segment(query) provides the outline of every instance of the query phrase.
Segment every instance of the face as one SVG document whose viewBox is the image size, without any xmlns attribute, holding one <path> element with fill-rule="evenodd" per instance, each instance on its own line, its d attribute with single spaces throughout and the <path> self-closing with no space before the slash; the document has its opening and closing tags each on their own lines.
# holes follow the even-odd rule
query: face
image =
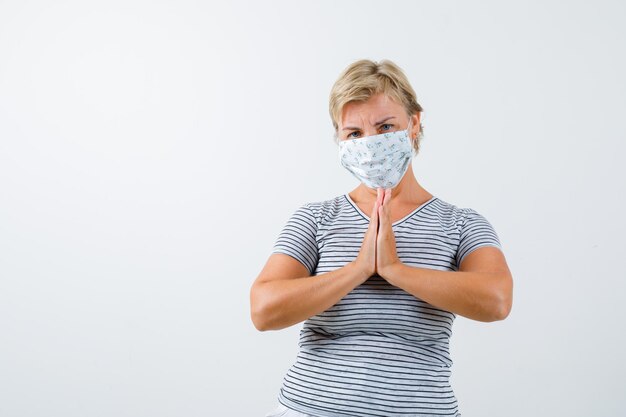
<svg viewBox="0 0 626 417">
<path fill-rule="evenodd" d="M 343 107 L 341 120 L 338 124 L 338 131 L 337 133 L 339 140 L 344 140 L 355 139 L 399 130 L 403 130 L 408 127 L 409 119 L 404 107 L 383 93 L 379 93 L 370 97 L 370 99 L 364 102 L 349 102 Z M 412 127 L 410 133 L 410 138 L 415 138 L 419 131 L 419 113 L 412 116 Z"/>
</svg>

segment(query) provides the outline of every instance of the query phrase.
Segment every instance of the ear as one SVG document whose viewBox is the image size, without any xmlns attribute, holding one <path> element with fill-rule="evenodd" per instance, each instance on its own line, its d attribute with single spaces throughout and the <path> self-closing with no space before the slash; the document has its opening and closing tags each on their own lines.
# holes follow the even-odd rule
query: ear
<svg viewBox="0 0 626 417">
<path fill-rule="evenodd" d="M 416 139 L 420 132 L 420 128 L 421 114 L 418 112 L 411 116 L 411 121 L 412 125 L 411 132 L 411 139 Z"/>
</svg>

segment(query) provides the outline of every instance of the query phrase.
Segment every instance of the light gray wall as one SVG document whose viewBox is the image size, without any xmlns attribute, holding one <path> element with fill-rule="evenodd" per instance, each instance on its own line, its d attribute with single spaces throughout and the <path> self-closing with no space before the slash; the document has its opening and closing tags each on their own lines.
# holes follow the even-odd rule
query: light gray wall
<svg viewBox="0 0 626 417">
<path fill-rule="evenodd" d="M 429 2 L 421 1 L 212 2 L 127 0 L 100 2 L 2 1 L 0 14 L 0 416 L 261 416 L 274 407 L 283 375 L 295 359 L 300 324 L 279 332 L 257 332 L 249 317 L 249 290 L 287 217 L 301 203 L 331 198 L 355 188 L 356 181 L 339 165 L 327 108 L 328 91 L 342 69 L 357 58 L 392 59 L 406 71 L 425 110 L 423 148 L 413 163 L 417 179 L 431 193 L 458 206 L 475 208 L 490 220 L 500 236 L 515 282 L 513 311 L 506 320 L 489 324 L 458 317 L 451 342 L 454 363 L 452 382 L 463 416 L 619 416 L 624 388 L 624 237 L 626 109 L 625 4 L 619 1 Z"/>
</svg>

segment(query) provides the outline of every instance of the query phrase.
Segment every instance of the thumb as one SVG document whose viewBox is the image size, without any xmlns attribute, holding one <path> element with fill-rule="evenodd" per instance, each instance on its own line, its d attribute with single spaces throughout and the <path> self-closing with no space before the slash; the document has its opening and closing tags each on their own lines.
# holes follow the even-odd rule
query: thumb
<svg viewBox="0 0 626 417">
<path fill-rule="evenodd" d="M 391 196 L 391 189 L 385 189 L 383 194 L 381 200 L 379 207 L 379 221 L 382 228 L 391 228 L 389 212 L 389 207 Z"/>
<path fill-rule="evenodd" d="M 378 210 L 379 212 L 379 204 L 377 199 L 374 204 L 371 215 L 370 216 L 370 227 L 372 227 L 375 233 L 378 229 L 379 219 Z"/>
<path fill-rule="evenodd" d="M 379 225 L 381 229 L 386 228 L 388 225 L 388 217 L 385 212 L 385 208 L 384 204 L 380 204 L 379 203 L 377 216 Z"/>
</svg>

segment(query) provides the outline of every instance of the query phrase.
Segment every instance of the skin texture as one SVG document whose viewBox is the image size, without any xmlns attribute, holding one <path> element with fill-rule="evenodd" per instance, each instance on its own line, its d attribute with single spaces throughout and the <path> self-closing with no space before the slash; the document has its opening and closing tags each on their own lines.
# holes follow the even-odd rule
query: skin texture
<svg viewBox="0 0 626 417">
<path fill-rule="evenodd" d="M 285 254 L 272 253 L 250 289 L 251 318 L 258 331 L 278 330 L 303 321 L 330 308 L 356 287 L 376 273 L 392 284 L 437 307 L 477 321 L 488 322 L 505 319 L 510 313 L 512 305 L 513 279 L 502 251 L 495 247 L 480 247 L 466 256 L 457 271 L 441 271 L 409 266 L 401 262 L 397 254 L 393 224 L 433 197 L 416 181 L 411 163 L 404 176 L 394 189 L 373 189 L 361 184 L 348 194 L 364 213 L 370 213 L 370 222 L 357 257 L 345 266 L 313 277 L 300 262 Z M 344 106 L 338 132 L 340 140 L 350 139 L 405 129 L 410 119 L 403 106 L 381 93 L 364 102 L 351 102 Z M 412 120 L 411 137 L 415 138 L 419 131 L 420 113 L 411 116 Z"/>
</svg>

